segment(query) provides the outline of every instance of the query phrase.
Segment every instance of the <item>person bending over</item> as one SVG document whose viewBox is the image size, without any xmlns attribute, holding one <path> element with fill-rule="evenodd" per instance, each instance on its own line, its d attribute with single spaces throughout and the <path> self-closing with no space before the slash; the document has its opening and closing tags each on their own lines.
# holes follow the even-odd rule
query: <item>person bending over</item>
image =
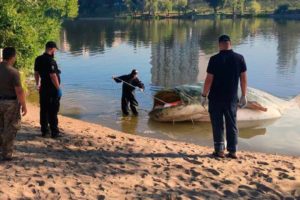
<svg viewBox="0 0 300 200">
<path fill-rule="evenodd" d="M 128 106 L 130 103 L 130 107 L 133 114 L 137 116 L 138 114 L 137 108 L 138 104 L 138 102 L 135 97 L 135 88 L 137 87 L 141 89 L 141 91 L 144 91 L 145 88 L 143 83 L 138 79 L 138 71 L 134 69 L 130 74 L 117 77 L 113 76 L 112 78 L 118 83 L 123 83 L 122 90 L 122 97 L 121 101 L 122 107 L 122 111 L 124 116 L 128 116 L 129 114 L 129 110 Z"/>
</svg>

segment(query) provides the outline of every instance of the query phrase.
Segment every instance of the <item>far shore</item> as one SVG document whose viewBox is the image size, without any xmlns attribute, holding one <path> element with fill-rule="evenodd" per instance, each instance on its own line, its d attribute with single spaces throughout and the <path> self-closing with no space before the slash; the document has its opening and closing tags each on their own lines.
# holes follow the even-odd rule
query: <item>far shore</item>
<svg viewBox="0 0 300 200">
<path fill-rule="evenodd" d="M 300 14 L 260 14 L 255 16 L 248 14 L 242 15 L 222 14 L 215 15 L 213 14 L 198 14 L 196 15 L 174 15 L 168 16 L 164 15 L 150 16 L 146 15 L 140 16 L 142 15 L 134 16 L 129 15 L 125 16 L 121 16 L 99 17 L 78 17 L 77 20 L 104 20 L 125 19 L 134 19 L 145 20 L 154 19 L 159 20 L 168 19 L 189 20 L 210 19 L 214 20 L 215 19 L 247 19 L 251 18 L 256 19 L 256 18 L 260 19 L 261 18 L 280 19 L 285 20 L 283 19 L 290 20 L 300 20 Z"/>
<path fill-rule="evenodd" d="M 300 157 L 283 156 L 251 152 L 239 152 L 240 159 L 234 160 L 228 158 L 222 159 L 211 158 L 212 149 L 183 142 L 167 141 L 127 134 L 98 125 L 73 119 L 67 117 L 59 116 L 61 129 L 64 133 L 62 137 L 58 139 L 44 138 L 40 137 L 39 126 L 39 107 L 29 104 L 29 114 L 23 119 L 21 132 L 17 135 L 15 157 L 12 162 L 0 162 L 0 199 L 131 199 L 253 199 L 280 199 L 289 198 L 300 199 Z"/>
</svg>

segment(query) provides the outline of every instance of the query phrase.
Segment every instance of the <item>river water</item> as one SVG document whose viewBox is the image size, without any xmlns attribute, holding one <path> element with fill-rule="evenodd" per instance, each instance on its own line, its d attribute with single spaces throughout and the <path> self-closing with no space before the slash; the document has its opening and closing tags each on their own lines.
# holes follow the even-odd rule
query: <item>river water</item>
<svg viewBox="0 0 300 200">
<path fill-rule="evenodd" d="M 149 120 L 147 112 L 151 109 L 153 101 L 151 97 L 159 88 L 170 87 L 182 84 L 193 84 L 204 79 L 209 57 L 218 51 L 216 39 L 221 34 L 226 33 L 232 37 L 234 50 L 244 55 L 248 66 L 249 80 L 249 85 L 268 92 L 283 99 L 291 99 L 300 93 L 300 21 L 264 19 L 239 19 L 235 20 L 226 19 L 222 20 L 208 20 L 186 21 L 171 20 L 149 21 L 80 20 L 76 21 L 66 21 L 63 26 L 60 37 L 60 51 L 56 57 L 62 72 L 63 96 L 61 114 L 83 120 L 101 124 L 127 133 L 158 138 L 184 141 L 207 146 L 212 146 L 212 137 L 210 124 L 198 123 L 194 125 L 190 122 L 170 124 L 166 123 L 159 123 Z M 293 108 L 286 111 L 282 118 L 267 126 L 240 130 L 239 149 L 244 150 L 284 154 L 289 155 L 300 155 L 300 108 Z M 146 95 L 137 92 L 137 98 L 140 103 L 140 116 L 123 118 L 120 109 L 121 85 L 113 82 L 110 76 L 128 74 L 134 67 L 140 72 L 139 76 L 146 86 Z"/>
</svg>

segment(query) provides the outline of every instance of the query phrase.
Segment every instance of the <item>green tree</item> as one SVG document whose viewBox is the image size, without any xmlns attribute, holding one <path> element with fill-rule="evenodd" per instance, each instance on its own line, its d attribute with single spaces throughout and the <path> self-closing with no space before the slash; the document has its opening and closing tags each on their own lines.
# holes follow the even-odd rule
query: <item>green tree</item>
<svg viewBox="0 0 300 200">
<path fill-rule="evenodd" d="M 156 14 L 158 10 L 158 0 L 145 0 L 145 9 L 149 14 L 150 15 L 156 15 Z"/>
<path fill-rule="evenodd" d="M 256 15 L 256 14 L 260 13 L 261 9 L 261 6 L 256 0 L 252 0 L 250 3 L 250 9 L 249 10 L 252 15 Z"/>
<path fill-rule="evenodd" d="M 177 0 L 175 6 L 175 7 L 179 14 L 179 16 L 181 12 L 185 12 L 187 11 L 188 1 L 186 0 Z"/>
<path fill-rule="evenodd" d="M 238 11 L 241 14 L 243 14 L 244 10 L 245 2 L 245 0 L 226 0 L 224 4 L 229 4 L 229 6 L 230 6 L 232 10 L 232 14 L 235 15 L 236 15 Z"/>
<path fill-rule="evenodd" d="M 166 8 L 168 12 L 168 16 L 169 15 L 173 8 L 173 4 L 172 0 L 166 0 Z"/>
<path fill-rule="evenodd" d="M 225 2 L 225 0 L 205 0 L 209 5 L 209 6 L 213 8 L 215 14 L 217 14 L 217 11 L 219 7 L 223 7 L 223 6 Z"/>
<path fill-rule="evenodd" d="M 17 50 L 18 54 L 18 58 L 16 66 L 24 71 L 29 71 L 33 66 L 34 59 L 44 47 L 45 42 L 48 40 L 57 40 L 59 34 L 61 22 L 63 18 L 72 18 L 77 17 L 78 5 L 76 0 L 38 0 L 40 1 L 30 0 L 23 1 L 15 0 L 0 0 L 0 48 L 7 46 L 14 46 Z"/>
<path fill-rule="evenodd" d="M 173 3 L 172 0 L 160 0 L 158 3 L 158 7 L 160 11 L 165 12 L 163 13 L 167 12 L 168 17 L 170 13 L 171 12 L 173 7 Z"/>
<path fill-rule="evenodd" d="M 284 5 L 279 5 L 278 8 L 273 12 L 276 14 L 284 14 L 288 12 L 289 10 L 289 4 L 282 4 Z"/>
<path fill-rule="evenodd" d="M 125 2 L 124 2 L 129 11 L 129 12 L 134 13 L 136 12 L 137 8 L 137 7 L 136 3 L 132 0 L 125 0 Z"/>
<path fill-rule="evenodd" d="M 166 3 L 166 1 L 161 0 L 159 1 L 158 2 L 158 7 L 159 11 L 164 12 L 168 11 L 167 10 Z"/>
</svg>

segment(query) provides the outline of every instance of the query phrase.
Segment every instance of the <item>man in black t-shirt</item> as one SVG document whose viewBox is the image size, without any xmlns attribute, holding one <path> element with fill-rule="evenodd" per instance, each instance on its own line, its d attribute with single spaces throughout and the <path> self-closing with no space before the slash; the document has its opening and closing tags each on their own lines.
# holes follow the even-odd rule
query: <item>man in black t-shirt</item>
<svg viewBox="0 0 300 200">
<path fill-rule="evenodd" d="M 207 69 L 207 75 L 203 89 L 201 101 L 203 105 L 206 103 L 207 95 L 209 100 L 209 112 L 212 125 L 215 151 L 213 155 L 219 157 L 225 157 L 224 151 L 225 147 L 224 142 L 224 119 L 225 117 L 227 147 L 228 157 L 237 158 L 236 152 L 237 150 L 238 135 L 237 120 L 236 118 L 237 114 L 237 106 L 245 107 L 247 103 L 246 93 L 247 91 L 247 77 L 246 73 L 247 69 L 245 61 L 242 55 L 235 53 L 231 48 L 231 44 L 230 37 L 226 35 L 219 36 L 219 47 L 220 51 L 218 54 L 211 57 Z M 242 95 L 239 102 L 238 98 L 238 90 L 239 80 L 241 84 Z"/>
<path fill-rule="evenodd" d="M 50 133 L 49 128 L 50 124 L 51 135 L 54 139 L 59 136 L 58 120 L 57 114 L 58 115 L 60 104 L 60 99 L 62 95 L 62 91 L 60 87 L 60 71 L 56 62 L 54 59 L 54 55 L 57 50 L 56 42 L 49 41 L 46 45 L 46 49 L 45 53 L 37 57 L 35 61 L 35 68 L 34 66 L 35 74 L 35 78 L 38 91 L 39 89 L 40 99 L 40 121 L 42 136 L 46 136 Z"/>
<path fill-rule="evenodd" d="M 133 114 L 137 116 L 138 114 L 138 112 L 136 108 L 138 105 L 138 103 L 135 97 L 135 87 L 137 87 L 141 89 L 143 92 L 144 88 L 145 88 L 143 83 L 138 79 L 137 74 L 138 76 L 138 71 L 134 69 L 130 74 L 121 76 L 119 77 L 113 77 L 113 81 L 114 80 L 118 83 L 119 83 L 123 82 L 122 91 L 122 101 L 121 99 L 122 105 L 122 111 L 125 116 L 129 115 L 128 103 L 129 105 L 130 103 L 130 107 Z"/>
</svg>

